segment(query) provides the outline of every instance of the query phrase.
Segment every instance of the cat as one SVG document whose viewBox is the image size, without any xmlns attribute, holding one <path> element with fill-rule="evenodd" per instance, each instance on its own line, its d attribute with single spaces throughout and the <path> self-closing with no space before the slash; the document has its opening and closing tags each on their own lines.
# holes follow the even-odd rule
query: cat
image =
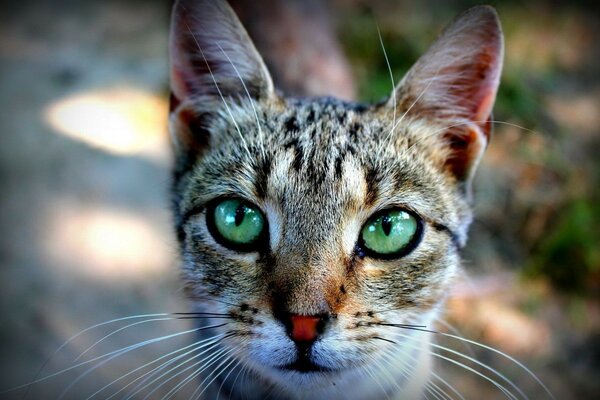
<svg viewBox="0 0 600 400">
<path fill-rule="evenodd" d="M 224 0 L 178 0 L 173 9 L 170 37 L 171 102 L 169 126 L 175 157 L 172 191 L 172 205 L 182 261 L 182 277 L 198 331 L 198 368 L 189 371 L 188 381 L 197 380 L 196 396 L 226 399 L 377 399 L 382 398 L 419 399 L 437 392 L 432 383 L 431 326 L 442 309 L 460 264 L 460 250 L 465 244 L 471 219 L 471 181 L 490 138 L 490 117 L 499 83 L 503 57 L 503 35 L 497 13 L 489 6 L 476 6 L 457 17 L 395 87 L 386 102 L 368 105 L 330 98 L 285 98 L 275 88 L 266 65 L 234 12 Z"/>
</svg>

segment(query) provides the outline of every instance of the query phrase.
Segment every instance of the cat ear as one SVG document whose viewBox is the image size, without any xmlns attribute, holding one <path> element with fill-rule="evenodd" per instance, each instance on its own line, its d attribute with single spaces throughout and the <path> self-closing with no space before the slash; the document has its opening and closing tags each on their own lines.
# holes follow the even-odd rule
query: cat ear
<svg viewBox="0 0 600 400">
<path fill-rule="evenodd" d="M 262 59 L 240 21 L 225 0 L 177 0 L 174 6 L 171 21 L 170 44 L 171 86 L 173 94 L 177 100 L 182 101 L 190 97 L 205 96 L 247 96 L 245 85 L 250 95 L 256 99 L 270 96 L 273 92 L 272 80 Z"/>
<path fill-rule="evenodd" d="M 396 107 L 400 115 L 404 114 L 433 119 L 449 128 L 439 134 L 446 141 L 449 151 L 443 166 L 454 175 L 459 182 L 468 184 L 485 149 L 490 136 L 491 124 L 490 118 L 500 78 L 503 55 L 503 41 L 501 27 L 495 10 L 488 6 L 477 6 L 460 15 L 445 29 L 437 40 L 409 71 L 396 89 L 388 104 Z"/>
</svg>

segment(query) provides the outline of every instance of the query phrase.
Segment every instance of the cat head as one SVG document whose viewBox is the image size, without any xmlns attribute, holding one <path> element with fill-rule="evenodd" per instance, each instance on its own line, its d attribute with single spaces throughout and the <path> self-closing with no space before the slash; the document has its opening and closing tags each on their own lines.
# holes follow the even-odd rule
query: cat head
<svg viewBox="0 0 600 400">
<path fill-rule="evenodd" d="M 470 180 L 489 140 L 491 112 L 500 76 L 503 48 L 501 29 L 495 11 L 489 7 L 475 7 L 455 19 L 399 83 L 386 102 L 375 105 L 361 105 L 328 98 L 290 99 L 277 94 L 266 66 L 237 17 L 224 1 L 178 1 L 174 8 L 171 29 L 171 106 L 170 127 L 176 159 L 173 192 L 173 204 L 183 261 L 183 276 L 189 297 L 197 311 L 223 314 L 223 323 L 201 319 L 203 326 L 220 325 L 204 332 L 221 337 L 218 348 L 228 348 L 232 358 L 284 392 L 293 393 L 300 383 L 305 390 L 331 385 L 331 378 L 369 367 L 377 359 L 401 351 L 418 351 L 419 346 L 398 336 L 415 334 L 413 329 L 397 330 L 401 323 L 430 327 L 450 288 L 471 218 L 469 203 Z M 405 355 L 398 367 L 410 371 L 418 364 Z"/>
</svg>

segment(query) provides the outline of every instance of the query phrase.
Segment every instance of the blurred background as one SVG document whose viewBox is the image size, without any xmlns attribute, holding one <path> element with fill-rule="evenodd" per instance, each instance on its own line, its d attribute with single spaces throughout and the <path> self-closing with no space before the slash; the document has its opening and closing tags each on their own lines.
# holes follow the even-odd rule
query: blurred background
<svg viewBox="0 0 600 400">
<path fill-rule="evenodd" d="M 32 380 L 43 366 L 42 376 L 68 367 L 93 344 L 79 362 L 143 340 L 183 332 L 190 327 L 182 320 L 164 320 L 162 316 L 133 318 L 87 331 L 55 355 L 55 351 L 69 337 L 94 324 L 122 317 L 187 310 L 177 279 L 177 251 L 168 209 L 170 150 L 166 131 L 168 88 L 167 44 L 169 1 L 148 0 L 26 1 L 0 3 L 0 313 L 0 391 Z M 600 14 L 596 5 L 583 1 L 494 1 L 506 34 L 505 66 L 494 118 L 498 123 L 474 185 L 476 217 L 465 253 L 465 276 L 459 281 L 439 329 L 487 344 L 519 359 L 539 376 L 559 399 L 600 399 L 600 64 Z M 450 19 L 478 1 L 387 1 L 331 0 L 329 5 L 342 50 L 347 54 L 359 99 L 372 102 L 390 94 L 390 79 L 376 30 L 378 25 L 397 82 Z M 92 363 L 31 387 L 27 398 L 54 398 L 73 382 L 65 398 L 83 398 L 130 370 L 189 343 L 190 335 L 181 334 L 128 354 L 79 378 Z M 442 338 L 441 343 L 476 357 L 511 378 L 533 399 L 543 398 L 540 386 L 514 364 L 490 352 Z M 504 398 L 488 381 L 441 360 L 437 368 L 467 399 Z M 22 398 L 24 391 L 0 394 L 0 398 Z M 115 391 L 125 385 L 125 381 L 115 382 Z M 97 344 L 100 338 L 122 328 Z"/>
</svg>

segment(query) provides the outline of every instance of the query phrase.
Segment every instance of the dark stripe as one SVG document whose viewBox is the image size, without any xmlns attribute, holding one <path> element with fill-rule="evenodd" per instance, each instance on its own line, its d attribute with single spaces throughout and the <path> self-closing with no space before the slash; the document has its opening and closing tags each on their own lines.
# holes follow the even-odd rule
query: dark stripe
<svg viewBox="0 0 600 400">
<path fill-rule="evenodd" d="M 256 193 L 259 198 L 265 198 L 268 191 L 268 187 L 269 177 L 271 173 L 272 166 L 271 159 L 267 157 L 261 164 L 257 169 L 255 177 L 255 189 Z"/>
<path fill-rule="evenodd" d="M 205 207 L 201 205 L 199 205 L 191 208 L 190 210 L 186 211 L 176 224 L 176 230 L 178 239 L 182 244 L 185 239 L 185 232 L 184 228 L 187 223 L 189 219 L 197 215 L 203 211 Z"/>
<path fill-rule="evenodd" d="M 379 194 L 378 181 L 377 175 L 374 169 L 370 167 L 366 167 L 366 172 L 365 177 L 367 188 L 365 199 L 365 204 L 368 206 L 374 204 Z"/>
<path fill-rule="evenodd" d="M 427 221 L 434 229 L 440 232 L 444 232 L 449 235 L 453 245 L 454 246 L 456 250 L 460 250 L 462 247 L 459 240 L 458 235 L 455 234 L 450 228 L 443 224 L 436 221 Z"/>
<path fill-rule="evenodd" d="M 286 150 L 292 148 L 294 152 L 294 158 L 292 164 L 293 169 L 298 172 L 301 170 L 304 155 L 303 150 L 299 143 L 298 139 L 293 139 L 283 146 Z"/>
</svg>

